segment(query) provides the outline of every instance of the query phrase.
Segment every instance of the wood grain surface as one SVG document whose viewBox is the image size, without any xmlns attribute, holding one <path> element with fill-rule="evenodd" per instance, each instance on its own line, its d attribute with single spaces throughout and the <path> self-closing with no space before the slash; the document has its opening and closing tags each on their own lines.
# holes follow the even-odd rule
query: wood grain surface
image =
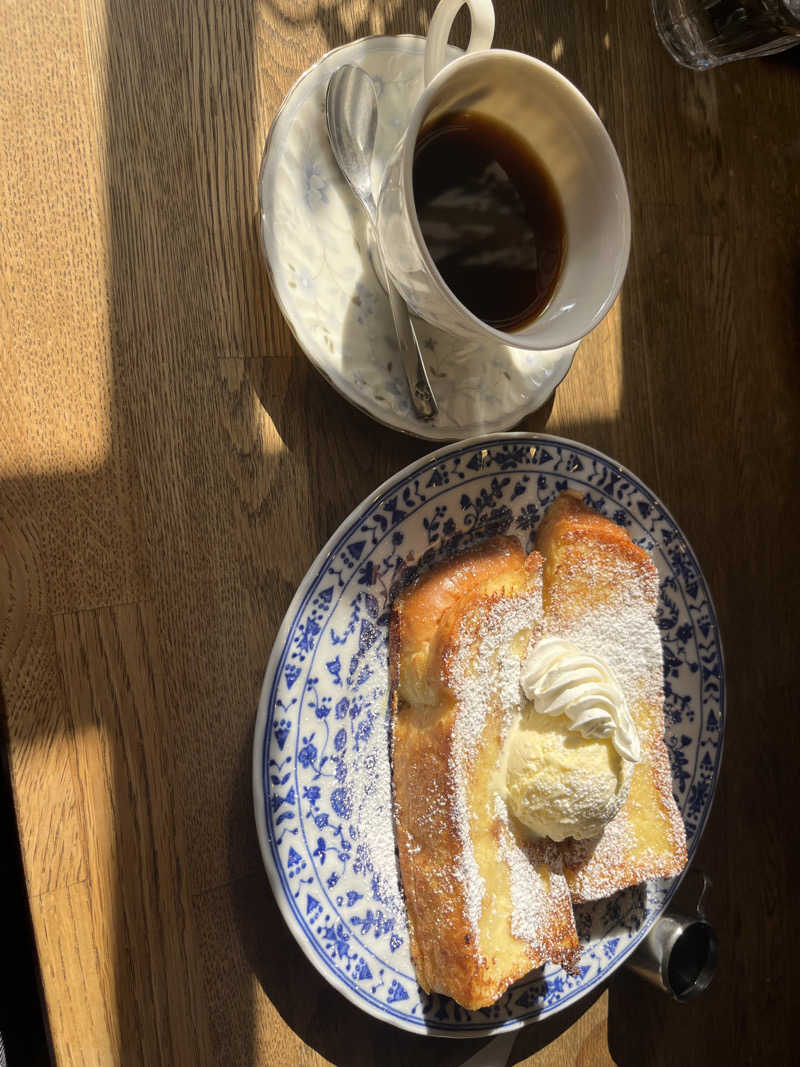
<svg viewBox="0 0 800 1067">
<path fill-rule="evenodd" d="M 326 50 L 366 33 L 425 32 L 433 3 L 404 0 L 138 0 L 0 0 L 0 329 L 0 672 L 18 824 L 54 1053 L 58 1064 L 191 1065 L 457 1065 L 481 1045 L 428 1040 L 393 1030 L 352 1008 L 310 967 L 280 917 L 258 855 L 250 792 L 251 741 L 259 688 L 276 630 L 306 568 L 338 523 L 382 480 L 429 449 L 359 415 L 313 372 L 276 308 L 259 258 L 254 221 L 258 167 L 269 125 L 293 80 Z M 725 760 L 715 807 L 697 858 L 715 881 L 708 908 L 721 940 L 719 973 L 704 1000 L 681 1007 L 623 972 L 594 1001 L 520 1033 L 511 1060 L 546 1065 L 786 1064 L 794 1062 L 797 961 L 791 858 L 798 850 L 798 491 L 800 311 L 800 50 L 699 75 L 675 66 L 657 39 L 646 1 L 497 0 L 496 43 L 549 60 L 588 96 L 609 128 L 629 181 L 634 224 L 631 263 L 620 299 L 608 319 L 586 340 L 554 401 L 522 424 L 584 441 L 630 466 L 667 503 L 701 560 L 716 602 L 726 654 L 729 701 Z"/>
</svg>

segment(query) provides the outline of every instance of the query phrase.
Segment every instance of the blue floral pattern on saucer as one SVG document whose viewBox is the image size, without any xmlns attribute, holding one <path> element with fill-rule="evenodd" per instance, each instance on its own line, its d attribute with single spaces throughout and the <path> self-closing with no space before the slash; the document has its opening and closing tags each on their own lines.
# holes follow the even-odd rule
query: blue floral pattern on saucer
<svg viewBox="0 0 800 1067">
<path fill-rule="evenodd" d="M 441 995 L 425 995 L 415 980 L 394 857 L 389 785 L 387 625 L 392 592 L 421 566 L 494 533 L 515 533 L 529 551 L 543 512 L 562 490 L 578 490 L 588 503 L 627 528 L 632 538 L 652 555 L 661 579 L 658 620 L 663 642 L 666 734 L 676 799 L 684 821 L 690 858 L 694 854 L 709 812 L 721 758 L 724 721 L 723 659 L 713 604 L 695 556 L 679 528 L 658 498 L 625 468 L 587 446 L 545 435 L 498 434 L 443 448 L 394 476 L 356 509 L 326 545 L 302 582 L 278 635 L 263 686 L 254 742 L 254 791 L 257 825 L 265 864 L 282 913 L 307 956 L 332 985 L 367 1012 L 404 1029 L 443 1036 L 485 1035 L 547 1017 L 571 1004 L 607 978 L 635 948 L 671 898 L 678 880 L 653 881 L 574 910 L 583 952 L 576 977 L 550 964 L 515 984 L 491 1008 L 470 1012 Z"/>
<path fill-rule="evenodd" d="M 259 239 L 275 297 L 303 352 L 326 379 L 353 404 L 381 423 L 410 434 L 442 442 L 508 428 L 545 403 L 570 369 L 578 344 L 537 353 L 492 342 L 476 342 L 454 337 L 418 319 L 415 323 L 440 411 L 431 421 L 419 420 L 411 406 L 387 299 L 372 267 L 365 216 L 341 174 L 330 149 L 325 122 L 324 96 L 330 75 L 345 62 L 361 66 L 373 79 L 378 97 L 378 125 L 372 165 L 372 189 L 377 192 L 390 155 L 406 129 L 411 112 L 423 89 L 423 37 L 405 35 L 368 37 L 333 50 L 302 75 L 289 92 L 268 134 L 259 179 Z"/>
</svg>

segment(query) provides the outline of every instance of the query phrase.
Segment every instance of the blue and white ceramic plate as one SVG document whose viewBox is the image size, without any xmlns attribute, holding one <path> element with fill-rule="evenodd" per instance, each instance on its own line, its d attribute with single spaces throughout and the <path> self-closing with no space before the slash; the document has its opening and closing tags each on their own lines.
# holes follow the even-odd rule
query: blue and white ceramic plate
<svg viewBox="0 0 800 1067">
<path fill-rule="evenodd" d="M 387 636 L 388 611 L 393 588 L 415 568 L 494 533 L 515 533 L 529 551 L 544 510 L 565 488 L 579 491 L 587 502 L 620 524 L 653 556 L 661 578 L 659 618 L 664 652 L 666 738 L 671 758 L 674 794 L 684 820 L 690 858 L 695 851 L 709 812 L 721 758 L 724 717 L 723 661 L 714 608 L 696 558 L 672 517 L 654 494 L 626 469 L 589 447 L 547 435 L 497 434 L 445 447 L 396 474 L 354 510 L 322 550 L 300 586 L 278 634 L 263 685 L 254 740 L 254 790 L 256 821 L 265 865 L 281 911 L 304 952 L 324 977 L 353 1003 L 382 1020 L 411 1031 L 455 1038 L 485 1035 L 547 1017 L 567 1007 L 605 980 L 636 947 L 673 895 L 678 880 L 659 880 L 575 909 L 583 949 L 579 974 L 573 978 L 552 964 L 529 974 L 488 1009 L 469 1012 L 443 996 L 423 994 L 415 980 L 396 868 L 390 801 Z"/>
</svg>

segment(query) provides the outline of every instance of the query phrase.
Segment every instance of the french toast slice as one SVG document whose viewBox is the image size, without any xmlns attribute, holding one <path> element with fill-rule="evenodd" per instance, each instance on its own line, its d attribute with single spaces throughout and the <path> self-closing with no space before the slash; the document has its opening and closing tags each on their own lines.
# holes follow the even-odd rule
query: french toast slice
<svg viewBox="0 0 800 1067">
<path fill-rule="evenodd" d="M 530 843 L 513 823 L 498 792 L 499 761 L 510 726 L 520 707 L 519 666 L 531 642 L 539 638 L 542 621 L 541 557 L 535 552 L 527 556 L 515 537 L 497 537 L 432 568 L 396 598 L 390 620 L 390 674 L 392 693 L 392 765 L 396 838 L 409 927 L 411 952 L 421 988 L 449 995 L 469 1010 L 492 1004 L 511 983 L 546 961 L 570 963 L 578 943 L 569 893 L 557 848 L 550 842 Z"/>
<path fill-rule="evenodd" d="M 569 839 L 560 846 L 566 878 L 574 901 L 591 901 L 647 879 L 678 874 L 687 862 L 684 826 L 672 793 L 672 776 L 664 738 L 663 671 L 660 635 L 655 620 L 659 587 L 657 571 L 647 552 L 633 543 L 626 530 L 587 506 L 576 492 L 564 492 L 548 509 L 537 532 L 536 550 L 544 556 L 543 599 L 545 632 L 565 639 L 608 662 L 622 686 L 641 741 L 642 759 L 634 768 L 629 795 L 620 812 L 597 838 L 582 842 Z"/>
</svg>

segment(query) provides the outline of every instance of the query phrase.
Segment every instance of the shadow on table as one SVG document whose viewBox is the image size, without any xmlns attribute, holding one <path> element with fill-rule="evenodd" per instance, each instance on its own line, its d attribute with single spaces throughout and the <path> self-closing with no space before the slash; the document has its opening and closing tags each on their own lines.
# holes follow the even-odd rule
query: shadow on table
<svg viewBox="0 0 800 1067">
<path fill-rule="evenodd" d="M 486 1042 L 426 1041 L 368 1017 L 331 988 L 301 952 L 282 919 L 265 876 L 258 875 L 231 886 L 237 925 L 249 962 L 266 996 L 287 1024 L 308 1045 L 340 1067 L 376 1063 L 460 1064 Z M 629 293 L 658 291 L 647 282 L 654 268 L 670 278 L 667 263 L 680 256 L 689 261 L 697 250 L 680 245 L 687 220 L 668 205 L 635 217 L 632 256 L 626 288 L 614 313 L 619 335 L 611 346 L 619 358 L 617 376 L 618 398 L 600 397 L 596 410 L 613 410 L 613 399 L 619 402 L 615 417 L 595 416 L 591 410 L 562 410 L 555 433 L 581 440 L 623 461 L 646 481 L 658 487 L 652 411 L 626 388 L 632 379 L 641 383 L 675 358 L 673 322 L 667 329 L 662 305 L 681 309 L 687 319 L 706 316 L 706 300 L 682 276 L 660 304 L 655 298 L 643 311 L 651 316 L 652 329 L 644 330 L 642 308 Z M 532 26 L 525 40 L 514 45 L 547 58 L 553 41 L 566 58 L 559 68 L 581 86 L 598 107 L 637 186 L 647 190 L 662 177 L 658 157 L 630 148 L 648 127 L 647 114 L 634 119 L 609 92 L 607 83 L 586 84 L 586 68 L 578 57 L 591 34 L 575 15 L 548 14 L 554 33 Z M 619 1064 L 666 1063 L 675 1047 L 674 1029 L 692 1008 L 675 1005 L 624 972 L 610 983 L 608 1048 Z M 396 435 L 367 423 L 323 386 L 321 397 L 306 368 L 294 368 L 298 384 L 290 403 L 275 407 L 265 370 L 259 369 L 252 385 L 293 455 L 303 448 L 292 412 L 305 394 L 315 412 L 320 404 L 338 427 L 344 427 L 348 450 L 357 453 L 362 442 L 392 451 Z M 576 1022 L 603 990 L 554 1018 L 523 1029 L 515 1045 L 512 1062 L 537 1053 Z M 334 47 L 374 29 L 367 18 L 353 25 L 343 4 L 315 10 L 311 17 L 324 31 L 328 46 Z M 610 376 L 601 364 L 600 346 L 589 341 L 577 352 L 576 361 L 597 365 L 599 383 Z M 425 28 L 410 24 L 404 6 L 392 5 L 385 27 L 388 33 Z M 524 420 L 519 428 L 531 431 L 548 430 L 554 404 L 553 398 L 542 410 Z M 606 1038 L 595 1033 L 584 1048 L 588 1067 Z M 674 384 L 666 402 L 680 404 L 686 383 Z M 407 447 L 409 459 L 435 446 L 411 441 Z M 704 335 L 692 345 L 685 331 L 679 335 L 691 351 L 701 351 L 708 338 Z M 508 44 L 502 37 L 503 9 L 498 10 L 498 43 Z M 665 483 L 680 484 L 681 474 L 670 470 Z M 603 40 L 602 15 L 598 15 L 597 40 Z M 681 77 L 668 66 L 662 80 Z M 243 755 L 243 773 L 249 769 L 249 750 Z M 655 405 L 665 399 L 655 387 Z M 303 356 L 295 346 L 295 358 L 302 363 Z M 629 63 L 636 73 L 635 57 Z"/>
<path fill-rule="evenodd" d="M 46 1067 L 50 1060 L 40 987 L 36 967 L 36 955 L 17 831 L 8 754 L 7 714 L 2 682 L 0 678 L 0 884 L 2 888 L 2 935 L 3 961 L 0 970 L 0 1063 L 30 1067 Z"/>
<path fill-rule="evenodd" d="M 214 942 L 191 976 L 213 1015 L 212 1060 L 225 1063 L 228 1040 L 239 1042 L 242 1063 L 257 1063 L 263 1041 L 255 1029 L 269 1012 L 251 977 L 293 1032 L 335 1064 L 461 1064 L 482 1042 L 426 1041 L 373 1020 L 334 992 L 303 955 L 279 913 L 261 865 L 252 817 L 250 723 L 267 652 L 294 587 L 270 553 L 312 556 L 347 513 L 379 482 L 433 446 L 382 429 L 354 410 L 314 373 L 284 327 L 273 327 L 281 351 L 270 351 L 263 321 L 279 322 L 251 225 L 256 195 L 240 178 L 256 172 L 267 130 L 256 128 L 251 107 L 257 84 L 254 6 L 241 0 L 201 12 L 193 2 L 107 5 L 106 168 L 110 273 L 110 452 L 119 459 L 120 441 L 136 440 L 144 495 L 160 491 L 174 525 L 147 532 L 177 572 L 186 564 L 171 536 L 185 518 L 154 473 L 174 461 L 172 428 L 187 451 L 170 473 L 182 479 L 177 492 L 195 493 L 193 457 L 213 447 L 221 481 L 232 454 L 269 487 L 262 506 L 280 510 L 290 492 L 304 497 L 282 532 L 286 545 L 264 544 L 256 561 L 243 560 L 231 544 L 226 565 L 256 571 L 266 624 L 236 603 L 241 631 L 260 630 L 238 712 L 237 786 L 226 812 L 230 855 L 216 890 L 230 903 L 245 969 L 230 992 L 219 977 Z M 628 28 L 615 22 L 608 30 L 603 5 L 540 6 L 517 40 L 510 33 L 519 5 L 498 5 L 497 41 L 551 59 L 595 102 L 617 145 L 633 191 L 634 233 L 630 270 L 615 319 L 621 332 L 612 347 L 620 362 L 612 376 L 600 364 L 605 349 L 589 340 L 575 358 L 585 375 L 596 366 L 598 384 L 613 378 L 619 397 L 600 397 L 595 409 L 560 406 L 556 433 L 584 441 L 629 465 L 666 499 L 704 560 L 722 618 L 746 617 L 756 607 L 759 620 L 772 618 L 769 596 L 752 582 L 729 583 L 728 573 L 746 574 L 756 553 L 728 549 L 741 500 L 739 431 L 745 421 L 725 383 L 746 372 L 745 359 L 717 365 L 705 357 L 728 344 L 735 354 L 728 240 L 707 229 L 722 159 L 719 134 L 702 118 L 728 73 L 698 81 L 672 67 L 658 50 L 635 46 L 650 15 L 640 4 L 625 48 L 616 42 Z M 74 729 L 105 728 L 113 775 L 110 790 L 127 817 L 114 826 L 116 867 L 110 880 L 119 1000 L 103 1007 L 117 1018 L 123 1065 L 150 1062 L 141 1050 L 157 1048 L 167 1002 L 153 996 L 152 958 L 135 937 L 129 909 L 140 910 L 147 891 L 136 882 L 140 858 L 133 816 L 140 812 L 117 728 L 117 707 L 77 708 Z M 710 1008 L 724 1020 L 724 996 L 736 997 L 734 977 L 716 981 L 704 1002 L 677 1006 L 623 973 L 610 988 L 609 1045 L 619 1064 L 664 1063 L 701 1041 Z M 387 2 L 360 6 L 272 0 L 270 32 L 278 25 L 318 27 L 329 48 L 369 32 L 424 32 L 432 5 Z M 10 495 L 26 502 L 25 521 L 47 538 L 60 494 L 83 501 L 104 475 L 94 470 L 9 480 Z M 244 446 L 210 432 L 221 393 L 217 357 L 244 364 L 242 392 L 258 398 Z M 572 1024 L 591 1002 L 583 1001 L 572 1010 L 522 1031 L 512 1059 L 536 1053 Z M 756 756 L 737 768 L 749 787 L 729 798 L 734 817 L 773 780 L 791 797 L 790 771 L 777 764 L 756 781 Z M 191 832 L 198 841 L 210 832 L 205 812 L 220 809 L 215 780 L 189 783 L 185 774 L 175 781 L 193 792 Z M 761 647 L 734 647 L 729 662 L 743 688 L 751 662 L 770 662 L 767 626 Z M 277 456 L 259 452 L 256 414 L 267 414 L 285 447 Z M 726 821 L 715 817 L 705 838 L 725 883 Z M 205 652 L 189 602 L 172 642 Z M 786 545 L 769 504 L 749 486 L 750 506 L 764 505 L 764 543 Z M 770 372 L 796 383 L 794 352 L 770 352 Z M 641 108 L 619 97 L 612 66 L 625 64 L 625 82 L 639 86 Z M 553 400 L 521 425 L 526 430 L 552 429 Z M 686 144 L 665 140 L 660 114 L 675 116 Z M 741 942 L 753 956 L 764 948 L 744 915 Z M 236 69 L 215 67 L 233 37 L 238 41 Z M 158 975 L 174 991 L 187 981 L 185 969 Z M 735 871 L 750 877 L 763 857 L 750 852 Z M 720 439 L 708 447 L 704 413 L 716 404 L 713 427 Z M 770 242 L 753 242 L 755 282 Z M 178 675 L 168 696 L 191 715 Z M 218 149 L 232 123 L 238 136 L 227 154 Z M 797 50 L 768 61 L 775 66 L 800 62 Z M 213 607 L 223 591 L 204 573 Z M 74 521 L 89 531 L 92 521 L 76 505 Z M 207 376 L 190 374 L 197 359 L 209 362 Z M 670 446 L 654 447 L 654 433 L 669 435 Z M 733 722 L 743 752 L 751 738 Z M 703 485 L 703 513 L 692 507 Z M 174 184 L 175 159 L 186 184 Z M 15 572 L 25 575 L 29 560 L 21 557 Z M 758 413 L 772 431 L 772 410 Z M 302 71 L 283 73 L 287 86 Z M 759 1002 L 772 1012 L 775 997 Z M 675 155 L 665 163 L 664 142 Z"/>
<path fill-rule="evenodd" d="M 280 507 L 280 490 L 304 491 L 318 544 L 370 489 L 432 446 L 387 431 L 354 411 L 316 375 L 284 329 L 285 350 L 271 358 L 260 316 L 278 318 L 251 228 L 255 191 L 236 183 L 242 173 L 255 173 L 266 130 L 255 130 L 249 103 L 256 92 L 253 7 L 239 0 L 207 16 L 188 0 L 132 5 L 110 0 L 106 8 L 106 63 L 104 153 L 108 226 L 109 296 L 108 440 L 105 458 L 92 469 L 8 479 L 8 496 L 20 509 L 19 529 L 32 528 L 47 550 L 63 526 L 72 538 L 100 539 L 85 505 L 116 477 L 136 484 L 164 525 L 137 535 L 157 539 L 145 551 L 163 554 L 163 566 L 184 572 L 182 515 L 175 495 L 192 496 L 206 449 L 216 448 L 221 480 L 232 441 L 212 436 L 220 393 L 218 358 L 227 356 L 247 364 L 245 379 L 286 447 L 278 457 L 253 451 L 250 462 L 274 489 L 265 506 Z M 257 1062 L 256 1012 L 249 972 L 235 989 L 239 1002 L 226 1020 L 216 961 L 203 943 L 188 964 L 177 951 L 165 962 L 151 936 L 163 919 L 152 904 L 158 887 L 142 883 L 142 841 L 163 812 L 150 810 L 147 783 L 132 772 L 131 759 L 140 759 L 140 743 L 126 747 L 139 723 L 119 723 L 130 687 L 125 674 L 113 680 L 118 690 L 98 701 L 89 681 L 67 714 L 74 733 L 97 739 L 98 765 L 91 767 L 111 799 L 112 822 L 89 831 L 113 835 L 104 845 L 114 868 L 90 873 L 104 884 L 96 902 L 111 915 L 84 919 L 108 938 L 109 986 L 96 1010 L 111 1020 L 107 1028 L 123 1066 L 181 1060 L 172 999 L 187 998 L 187 980 L 199 990 L 194 1008 L 215 1018 L 197 1018 L 197 1063 L 210 1026 L 211 1061 L 226 1062 L 226 1022 L 235 1017 L 242 1064 Z M 228 880 L 220 876 L 220 892 L 229 894 L 244 954 L 263 991 L 293 1030 L 336 1063 L 460 1063 L 478 1043 L 427 1042 L 370 1019 L 333 991 L 305 959 L 281 918 L 261 867 L 253 829 L 249 738 L 244 746 L 228 825 L 232 850 Z M 262 633 L 250 673 L 258 675 L 292 588 L 268 557 L 275 546 L 265 545 L 257 567 L 273 622 Z M 206 812 L 220 808 L 214 778 L 191 782 L 183 767 L 167 789 L 191 791 L 193 845 L 210 833 Z M 36 576 L 33 611 L 53 626 L 35 545 L 30 557 L 15 557 L 11 568 L 25 593 L 30 572 Z M 67 612 L 76 647 L 87 634 L 93 641 L 96 612 L 116 617 L 100 587 L 82 612 L 72 604 Z M 168 609 L 176 624 L 171 646 L 205 652 L 191 600 Z M 345 4 L 314 11 L 331 47 L 372 28 L 368 18 L 353 28 L 342 15 Z M 191 716 L 191 680 L 176 666 L 163 709 Z M 423 30 L 427 18 L 419 8 L 388 4 L 385 31 Z M 248 156 L 241 168 L 217 148 L 230 117 L 243 112 L 235 150 Z M 556 1022 L 527 1032 L 519 1047 L 541 1048 L 576 1017 L 566 1014 Z M 295 552 L 310 532 L 298 511 L 286 530 L 281 552 Z M 236 70 L 218 70 L 213 64 L 228 53 L 221 42 L 235 36 L 239 42 Z M 258 684 L 248 677 L 239 715 L 251 722 Z M 200 940 L 194 914 L 184 916 L 188 943 Z M 173 867 L 150 855 L 156 884 Z M 81 557 L 69 540 L 60 549 L 71 569 Z M 551 407 L 526 421 L 526 428 L 544 428 Z M 215 581 L 201 552 L 195 562 L 208 586 Z M 62 498 L 72 502 L 71 522 L 56 515 Z M 114 655 L 124 662 L 124 639 L 114 630 Z M 191 890 L 203 872 L 180 870 Z M 201 531 L 206 521 L 201 501 L 193 520 Z M 255 336 L 265 347 L 252 352 L 243 339 Z M 209 598 L 214 611 L 222 591 L 215 585 Z M 2 516 L 11 526 L 18 521 L 13 507 Z M 195 374 L 196 362 L 206 360 L 208 374 Z M 239 608 L 242 630 L 253 624 Z M 226 563 L 238 566 L 235 544 Z M 178 1034 L 191 1027 L 185 1018 L 178 1021 Z M 176 818 L 186 797 L 177 796 Z M 163 736 L 175 736 L 165 720 Z M 221 248 L 235 249 L 231 262 Z M 168 753 L 177 763 L 185 753 Z"/>
<path fill-rule="evenodd" d="M 695 1001 L 681 1004 L 641 980 L 623 969 L 610 985 L 608 1017 L 608 1048 L 617 1067 L 671 1067 L 676 1063 L 704 1064 L 735 1062 L 727 1058 L 725 1050 L 731 1048 L 729 1034 L 724 1034 L 725 1028 L 737 1027 L 730 1008 L 734 992 L 735 976 L 730 973 L 720 972 L 708 990 Z"/>
<path fill-rule="evenodd" d="M 398 436 L 356 413 L 316 375 L 284 328 L 275 330 L 287 346 L 280 354 L 247 348 L 253 336 L 266 345 L 268 336 L 251 319 L 264 314 L 279 320 L 250 225 L 256 191 L 236 184 L 241 173 L 255 173 L 266 131 L 253 128 L 249 103 L 256 91 L 254 10 L 242 2 L 227 6 L 219 17 L 205 19 L 188 0 L 178 0 L 177 11 L 152 3 L 146 23 L 136 8 L 111 0 L 108 6 L 107 138 L 113 380 L 112 433 L 133 434 L 150 464 L 165 463 L 172 444 L 171 418 L 188 452 L 177 469 L 185 493 L 192 482 L 192 451 L 237 446 L 205 433 L 205 424 L 214 418 L 214 386 L 195 392 L 192 360 L 209 358 L 209 380 L 216 381 L 213 359 L 228 355 L 244 359 L 243 393 L 250 388 L 285 446 L 277 456 L 252 451 L 249 460 L 269 488 L 263 506 L 291 509 L 281 535 L 286 544 L 265 545 L 255 567 L 271 621 L 258 641 L 250 674 L 257 675 L 292 590 L 284 572 L 267 557 L 294 552 L 310 531 L 290 497 L 295 493 L 313 512 L 313 553 L 352 507 L 390 473 L 431 449 L 431 444 Z M 301 1040 L 336 1064 L 459 1064 L 484 1042 L 427 1041 L 371 1019 L 331 989 L 303 955 L 283 921 L 263 873 L 254 832 L 250 786 L 251 749 L 249 736 L 240 753 L 238 782 L 229 813 L 229 881 L 218 890 L 230 903 L 241 949 L 252 973 L 237 972 L 232 994 L 238 1003 L 228 1014 L 215 941 L 201 946 L 203 977 L 192 976 L 207 992 L 211 1049 L 221 1061 L 255 1063 L 263 1056 L 270 1006 L 255 1002 L 251 973 L 272 1005 Z M 146 994 L 153 966 L 147 947 L 135 944 L 127 910 L 139 907 L 127 876 L 136 863 L 136 840 L 129 837 L 121 824 L 113 885 L 118 995 L 116 1009 L 123 1064 L 145 1062 L 168 1018 L 151 1019 Z M 296 4 L 286 5 L 286 24 L 317 23 L 331 48 L 375 29 L 374 10 L 379 9 L 383 32 L 425 31 L 426 12 L 389 0 L 353 23 L 348 4 L 314 5 L 298 19 Z M 540 1050 L 575 1022 L 590 1002 L 586 1001 L 551 1021 L 525 1029 L 514 1057 Z M 192 833 L 207 834 L 202 813 L 219 808 L 215 780 L 190 782 L 182 775 L 182 788 L 191 789 Z M 239 169 L 214 146 L 225 141 L 225 107 L 244 110 L 235 151 L 245 153 L 249 164 Z M 222 43 L 227 34 L 240 40 L 235 71 L 218 71 L 210 78 L 211 100 L 200 100 L 204 67 L 229 54 Z M 116 792 L 122 804 L 130 784 L 125 751 L 111 740 Z M 575 414 L 575 433 L 610 451 L 605 426 Z M 187 614 L 172 639 L 203 652 Z M 256 685 L 249 676 L 244 683 L 241 716 L 252 717 Z M 525 429 L 545 429 L 553 402 L 525 421 Z M 192 51 L 184 55 L 180 24 L 196 25 Z M 175 157 L 187 184 L 176 190 L 169 182 Z M 178 572 L 180 546 L 168 542 L 163 550 Z M 108 720 L 108 736 L 115 739 L 113 709 L 98 709 Z M 178 970 L 163 975 L 167 989 L 178 989 Z M 230 546 L 232 567 L 244 566 Z M 254 414 L 251 437 L 258 438 Z"/>
</svg>

